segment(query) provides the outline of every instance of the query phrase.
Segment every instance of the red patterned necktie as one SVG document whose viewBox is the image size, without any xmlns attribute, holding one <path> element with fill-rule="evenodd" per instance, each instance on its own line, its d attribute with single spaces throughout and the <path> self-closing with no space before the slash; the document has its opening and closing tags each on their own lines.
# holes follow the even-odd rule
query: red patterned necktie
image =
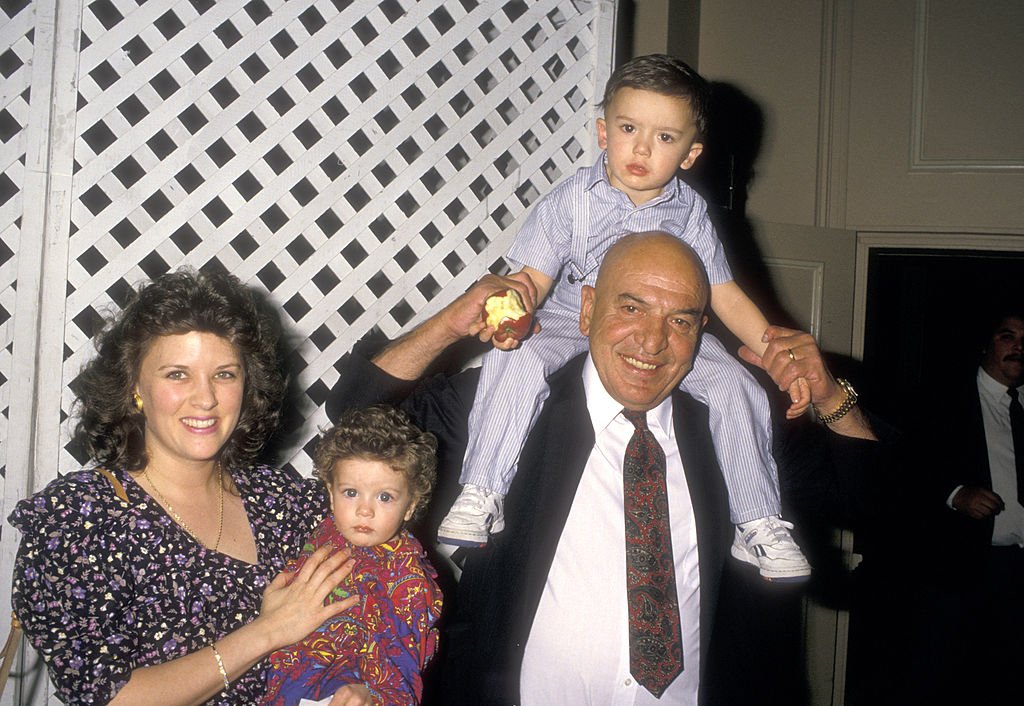
<svg viewBox="0 0 1024 706">
<path fill-rule="evenodd" d="M 634 678 L 656 697 L 660 696 L 683 668 L 682 641 L 679 609 L 675 578 L 666 483 L 666 464 L 664 451 L 648 428 L 645 413 L 623 410 L 623 416 L 635 426 L 634 433 L 627 445 L 623 466 L 627 591 L 630 651 L 630 670 Z"/>
</svg>

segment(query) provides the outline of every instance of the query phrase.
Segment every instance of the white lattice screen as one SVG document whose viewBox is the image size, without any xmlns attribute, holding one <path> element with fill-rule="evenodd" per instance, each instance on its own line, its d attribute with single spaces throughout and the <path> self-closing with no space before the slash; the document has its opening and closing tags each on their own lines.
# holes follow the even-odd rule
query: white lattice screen
<svg viewBox="0 0 1024 706">
<path fill-rule="evenodd" d="M 592 155 L 593 100 L 612 63 L 613 0 L 424 1 L 280 0 L 47 0 L 0 3 L 0 465 L 5 473 L 2 517 L 19 498 L 77 463 L 65 449 L 72 398 L 67 386 L 92 351 L 89 338 L 100 316 L 116 307 L 130 285 L 179 266 L 222 267 L 270 293 L 294 339 L 292 362 L 303 395 L 299 412 L 307 425 L 287 456 L 296 469 L 309 470 L 305 448 L 322 422 L 324 397 L 337 378 L 334 365 L 359 337 L 376 325 L 390 336 L 441 306 L 500 260 L 521 218 L 539 195 Z M 9 575 L 17 538 L 8 528 L 2 535 L 0 605 L 9 605 Z M 44 703 L 40 687 L 23 702 Z"/>
</svg>

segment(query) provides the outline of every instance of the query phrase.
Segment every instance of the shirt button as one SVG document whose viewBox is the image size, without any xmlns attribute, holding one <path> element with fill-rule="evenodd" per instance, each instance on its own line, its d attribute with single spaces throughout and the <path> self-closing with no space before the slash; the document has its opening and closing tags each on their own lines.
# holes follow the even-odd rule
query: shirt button
<svg viewBox="0 0 1024 706">
<path fill-rule="evenodd" d="M 627 676 L 624 683 L 627 687 L 632 685 L 632 679 L 628 677 Z"/>
</svg>

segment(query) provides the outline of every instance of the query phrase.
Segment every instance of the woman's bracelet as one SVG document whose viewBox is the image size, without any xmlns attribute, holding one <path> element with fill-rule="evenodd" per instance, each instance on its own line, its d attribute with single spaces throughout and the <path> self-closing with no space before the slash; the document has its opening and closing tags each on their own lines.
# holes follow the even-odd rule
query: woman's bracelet
<svg viewBox="0 0 1024 706">
<path fill-rule="evenodd" d="M 218 669 L 223 680 L 225 691 L 229 689 L 230 683 L 222 658 L 214 643 L 211 643 L 210 647 L 216 660 Z"/>
</svg>

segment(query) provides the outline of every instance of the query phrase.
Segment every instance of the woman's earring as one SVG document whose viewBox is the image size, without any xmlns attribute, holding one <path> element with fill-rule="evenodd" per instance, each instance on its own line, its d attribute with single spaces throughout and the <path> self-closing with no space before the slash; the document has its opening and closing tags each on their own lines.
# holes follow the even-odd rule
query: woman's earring
<svg viewBox="0 0 1024 706">
<path fill-rule="evenodd" d="M 141 397 L 137 393 L 133 393 L 132 397 L 134 405 L 138 412 L 143 412 L 143 401 Z"/>
</svg>

